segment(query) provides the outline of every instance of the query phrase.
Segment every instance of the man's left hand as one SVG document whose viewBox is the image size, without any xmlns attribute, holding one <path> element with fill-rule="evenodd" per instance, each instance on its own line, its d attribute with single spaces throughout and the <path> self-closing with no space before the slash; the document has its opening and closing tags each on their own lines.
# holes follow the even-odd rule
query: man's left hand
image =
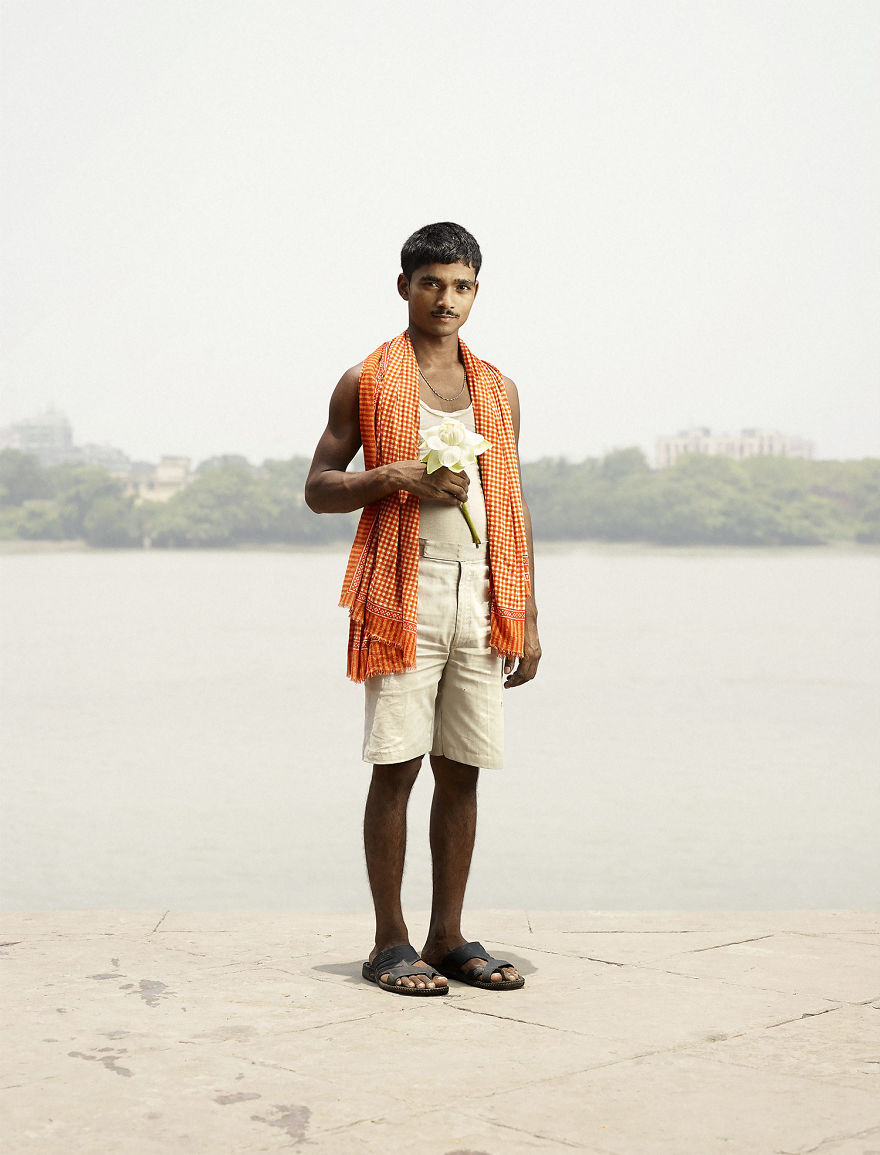
<svg viewBox="0 0 880 1155">
<path fill-rule="evenodd" d="M 514 657 L 510 656 L 505 659 L 504 666 L 504 673 L 506 677 L 503 688 L 513 688 L 524 684 L 532 680 L 536 675 L 542 652 L 538 636 L 537 624 L 534 619 L 530 620 L 527 614 L 525 625 L 524 646 L 524 654 L 518 660 Z"/>
</svg>

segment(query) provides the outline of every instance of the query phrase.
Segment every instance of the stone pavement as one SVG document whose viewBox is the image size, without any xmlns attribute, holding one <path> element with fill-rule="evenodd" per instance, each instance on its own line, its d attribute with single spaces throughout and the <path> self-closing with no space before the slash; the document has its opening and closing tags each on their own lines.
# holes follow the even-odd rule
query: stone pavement
<svg viewBox="0 0 880 1155">
<path fill-rule="evenodd" d="M 158 912 L 62 912 L 0 914 L 5 1023 L 0 1150 L 18 1155 L 170 1155 L 281 1152 L 483 1155 L 578 1151 L 604 1155 L 795 1155 L 880 1155 L 880 914 L 852 912 L 471 912 L 466 929 L 528 976 L 523 992 L 483 992 L 452 983 L 450 996 L 431 999 L 393 997 L 360 980 L 360 966 L 371 937 L 367 914 Z"/>
</svg>

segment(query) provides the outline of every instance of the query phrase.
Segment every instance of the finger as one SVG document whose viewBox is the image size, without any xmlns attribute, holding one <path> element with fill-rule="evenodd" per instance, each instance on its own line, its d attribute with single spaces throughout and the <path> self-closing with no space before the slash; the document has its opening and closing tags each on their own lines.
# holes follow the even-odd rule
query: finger
<svg viewBox="0 0 880 1155">
<path fill-rule="evenodd" d="M 521 658 L 517 668 L 505 682 L 505 688 L 510 688 L 522 685 L 534 678 L 537 671 L 538 658 Z"/>
</svg>

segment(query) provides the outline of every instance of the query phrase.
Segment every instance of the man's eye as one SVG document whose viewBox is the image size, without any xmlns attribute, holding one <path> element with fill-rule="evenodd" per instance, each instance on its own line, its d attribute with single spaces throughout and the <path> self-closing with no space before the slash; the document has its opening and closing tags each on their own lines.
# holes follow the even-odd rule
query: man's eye
<svg viewBox="0 0 880 1155">
<path fill-rule="evenodd" d="M 458 286 L 459 291 L 466 292 L 470 291 L 470 286 L 466 284 L 462 284 Z"/>
</svg>

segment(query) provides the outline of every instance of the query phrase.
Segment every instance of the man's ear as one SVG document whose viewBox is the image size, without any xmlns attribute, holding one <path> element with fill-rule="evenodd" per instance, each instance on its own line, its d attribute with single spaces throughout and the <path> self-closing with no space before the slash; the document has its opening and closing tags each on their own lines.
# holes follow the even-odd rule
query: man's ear
<svg viewBox="0 0 880 1155">
<path fill-rule="evenodd" d="M 479 281 L 475 280 L 474 285 L 474 298 L 475 298 L 478 292 L 479 288 Z"/>
<path fill-rule="evenodd" d="M 408 280 L 402 272 L 398 277 L 397 282 L 397 287 L 399 295 L 405 300 L 408 301 L 409 297 L 409 285 Z"/>
</svg>

